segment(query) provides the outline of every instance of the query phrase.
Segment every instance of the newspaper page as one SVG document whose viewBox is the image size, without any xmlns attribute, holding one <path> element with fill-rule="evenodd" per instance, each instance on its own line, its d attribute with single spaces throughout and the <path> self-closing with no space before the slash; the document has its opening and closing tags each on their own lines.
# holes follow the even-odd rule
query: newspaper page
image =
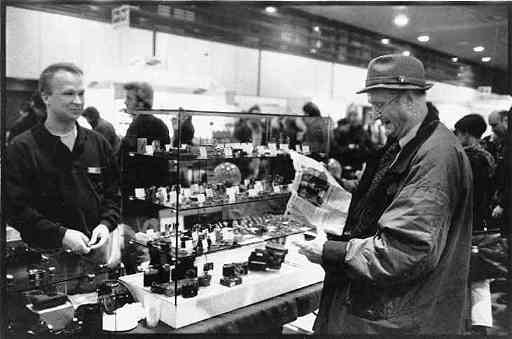
<svg viewBox="0 0 512 339">
<path fill-rule="evenodd" d="M 296 172 L 294 180 L 291 186 L 291 190 L 292 194 L 287 205 L 286 213 L 304 224 L 312 226 L 316 228 L 317 235 L 325 236 L 325 232 L 337 235 L 342 234 L 349 208 L 351 197 L 351 193 L 342 188 L 323 164 L 294 151 L 290 151 L 290 156 L 292 159 L 294 168 Z"/>
</svg>

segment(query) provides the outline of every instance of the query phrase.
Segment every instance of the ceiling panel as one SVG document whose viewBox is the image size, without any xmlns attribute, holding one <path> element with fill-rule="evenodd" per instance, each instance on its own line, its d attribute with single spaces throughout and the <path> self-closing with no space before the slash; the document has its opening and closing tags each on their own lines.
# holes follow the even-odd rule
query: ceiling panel
<svg viewBox="0 0 512 339">
<path fill-rule="evenodd" d="M 309 13 L 382 34 L 382 37 L 389 37 L 392 43 L 394 38 L 439 51 L 482 64 L 481 57 L 488 56 L 492 58 L 488 65 L 503 69 L 507 69 L 507 8 L 502 5 L 487 5 L 453 6 L 444 5 L 432 6 L 348 6 L 326 5 L 304 6 L 295 6 L 295 8 Z M 399 27 L 393 24 L 393 19 L 396 15 L 402 13 L 409 17 L 409 23 L 403 27 Z M 430 42 L 422 43 L 417 40 L 418 35 L 430 35 Z M 479 54 L 473 51 L 474 46 L 484 46 L 485 50 Z"/>
</svg>

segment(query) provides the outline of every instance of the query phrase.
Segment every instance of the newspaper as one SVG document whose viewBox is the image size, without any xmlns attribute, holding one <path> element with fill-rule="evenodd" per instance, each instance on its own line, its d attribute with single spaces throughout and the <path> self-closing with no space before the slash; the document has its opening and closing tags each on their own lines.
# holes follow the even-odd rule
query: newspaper
<svg viewBox="0 0 512 339">
<path fill-rule="evenodd" d="M 287 205 L 286 213 L 290 216 L 307 225 L 315 227 L 317 235 L 323 236 L 327 233 L 338 235 L 342 234 L 348 212 L 351 198 L 351 194 L 343 188 L 338 183 L 323 164 L 294 151 L 289 151 L 296 172 L 294 180 L 290 187 L 292 193 Z"/>
</svg>

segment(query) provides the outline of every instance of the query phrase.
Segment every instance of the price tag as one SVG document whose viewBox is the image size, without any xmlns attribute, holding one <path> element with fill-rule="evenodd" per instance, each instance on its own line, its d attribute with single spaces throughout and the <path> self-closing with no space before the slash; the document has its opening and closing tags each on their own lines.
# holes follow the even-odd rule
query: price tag
<svg viewBox="0 0 512 339">
<path fill-rule="evenodd" d="M 146 145 L 145 148 L 145 154 L 149 155 L 153 155 L 154 151 L 153 145 Z"/>
<path fill-rule="evenodd" d="M 198 203 L 204 203 L 206 200 L 206 198 L 204 194 L 198 194 L 197 197 Z"/>
<path fill-rule="evenodd" d="M 280 144 L 280 149 L 284 151 L 288 151 L 289 149 L 289 145 L 287 144 Z"/>
<path fill-rule="evenodd" d="M 228 193 L 228 197 L 229 203 L 233 203 L 236 202 L 236 196 L 233 191 L 232 191 Z"/>
<path fill-rule="evenodd" d="M 224 147 L 224 157 L 227 158 L 232 158 L 232 149 L 230 147 L 226 147 L 225 149 Z"/>
<path fill-rule="evenodd" d="M 280 193 L 281 191 L 281 190 L 280 186 L 276 185 L 277 186 L 273 186 L 273 189 L 274 193 Z"/>
<path fill-rule="evenodd" d="M 257 189 L 250 189 L 248 190 L 249 196 L 250 197 L 257 197 L 258 193 L 256 190 Z"/>
<path fill-rule="evenodd" d="M 213 191 L 211 188 L 207 188 L 205 191 L 206 195 L 206 197 L 212 197 L 214 196 Z"/>
<path fill-rule="evenodd" d="M 146 198 L 145 189 L 143 188 L 135 188 L 135 197 L 139 199 L 144 199 Z"/>
<path fill-rule="evenodd" d="M 307 155 L 308 154 L 310 154 L 310 146 L 308 145 L 303 145 L 302 148 L 303 153 Z"/>
<path fill-rule="evenodd" d="M 177 197 L 177 192 L 175 191 L 171 191 L 169 194 L 169 204 L 174 205 L 176 203 Z"/>
<path fill-rule="evenodd" d="M 207 152 L 206 147 L 202 146 L 200 146 L 199 149 L 200 156 L 199 157 L 203 159 L 207 159 Z"/>
<path fill-rule="evenodd" d="M 254 189 L 258 192 L 264 191 L 263 190 L 263 183 L 260 181 L 256 181 L 255 184 Z"/>
<path fill-rule="evenodd" d="M 206 238 L 203 238 L 201 241 L 203 249 L 206 250 L 208 249 L 208 242 Z"/>
</svg>

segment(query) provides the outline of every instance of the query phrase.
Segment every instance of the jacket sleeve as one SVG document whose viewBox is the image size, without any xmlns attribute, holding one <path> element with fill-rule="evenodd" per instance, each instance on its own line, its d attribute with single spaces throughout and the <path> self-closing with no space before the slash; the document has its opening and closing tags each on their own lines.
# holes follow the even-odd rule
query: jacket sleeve
<svg viewBox="0 0 512 339">
<path fill-rule="evenodd" d="M 472 187 L 462 187 L 460 177 L 464 168 L 458 165 L 463 161 L 463 156 L 454 148 L 448 149 L 432 149 L 421 156 L 416 155 L 403 187 L 378 221 L 379 232 L 375 236 L 362 239 L 352 239 L 347 242 L 327 241 L 323 248 L 323 265 L 325 269 L 338 271 L 343 268 L 352 279 L 369 280 L 378 285 L 394 284 L 414 280 L 431 271 L 436 267 L 444 250 L 453 212 L 456 208 L 458 189 L 463 196 Z"/>
<path fill-rule="evenodd" d="M 27 146 L 15 141 L 7 147 L 6 156 L 6 212 L 7 222 L 21 233 L 22 239 L 30 245 L 45 248 L 58 248 L 62 246 L 62 239 L 67 229 L 55 223 L 33 207 L 32 201 L 33 197 L 31 186 L 31 172 L 30 155 L 28 151 L 23 149 Z"/>
<path fill-rule="evenodd" d="M 103 154 L 106 164 L 104 178 L 104 192 L 103 199 L 100 210 L 100 222 L 108 227 L 110 231 L 116 228 L 120 219 L 120 206 L 121 202 L 120 183 L 120 173 L 118 165 L 113 153 L 112 149 L 105 139 L 103 145 Z"/>
</svg>

